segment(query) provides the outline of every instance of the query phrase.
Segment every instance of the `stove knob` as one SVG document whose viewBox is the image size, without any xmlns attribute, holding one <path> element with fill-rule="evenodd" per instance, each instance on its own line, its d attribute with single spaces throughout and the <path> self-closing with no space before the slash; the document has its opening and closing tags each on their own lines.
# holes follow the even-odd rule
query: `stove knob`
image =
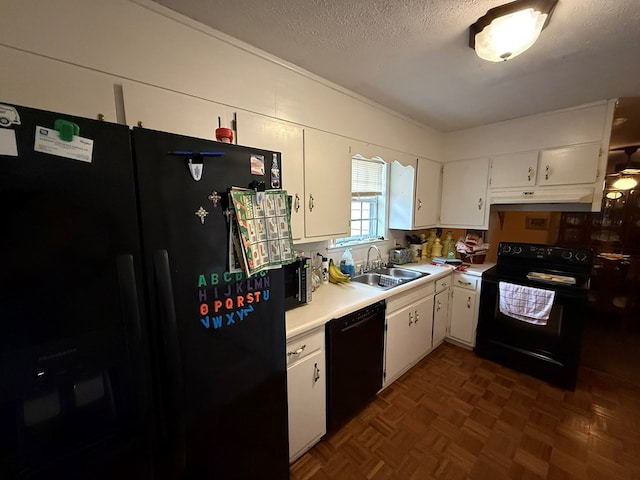
<svg viewBox="0 0 640 480">
<path fill-rule="evenodd" d="M 502 249 L 502 253 L 510 253 L 511 251 L 511 246 L 509 245 L 504 245 Z"/>
<path fill-rule="evenodd" d="M 514 251 L 512 252 L 516 255 L 520 254 L 521 252 L 522 254 L 522 248 L 520 246 L 516 246 L 515 248 L 514 246 Z"/>
<path fill-rule="evenodd" d="M 569 260 L 571 259 L 573 255 L 571 251 L 566 251 L 562 253 L 562 257 L 565 259 Z"/>
<path fill-rule="evenodd" d="M 577 261 L 584 262 L 587 258 L 587 254 L 583 252 L 580 252 L 576 253 L 575 257 Z"/>
</svg>

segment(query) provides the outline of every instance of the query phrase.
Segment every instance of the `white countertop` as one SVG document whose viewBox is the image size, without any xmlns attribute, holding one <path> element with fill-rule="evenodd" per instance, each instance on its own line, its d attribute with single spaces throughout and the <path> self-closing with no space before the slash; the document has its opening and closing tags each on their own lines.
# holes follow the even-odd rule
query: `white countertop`
<svg viewBox="0 0 640 480">
<path fill-rule="evenodd" d="M 382 290 L 376 287 L 354 282 L 350 282 L 343 284 L 324 284 L 313 292 L 313 299 L 311 303 L 286 312 L 286 335 L 289 339 L 325 324 L 329 320 L 341 317 L 376 302 L 429 283 L 450 274 L 454 269 L 448 266 L 439 266 L 420 261 L 399 266 L 401 267 L 420 271 L 430 275 L 387 290 Z M 490 263 L 475 265 L 470 265 L 465 273 L 480 276 L 484 272 L 496 264 Z"/>
</svg>

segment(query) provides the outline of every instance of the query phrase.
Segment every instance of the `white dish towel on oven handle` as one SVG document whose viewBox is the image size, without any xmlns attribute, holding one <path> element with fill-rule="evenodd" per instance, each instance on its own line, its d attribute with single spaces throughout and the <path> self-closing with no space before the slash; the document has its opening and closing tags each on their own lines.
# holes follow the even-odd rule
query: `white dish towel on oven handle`
<svg viewBox="0 0 640 480">
<path fill-rule="evenodd" d="M 513 284 L 505 282 L 499 282 L 499 295 L 500 293 L 499 306 L 500 312 L 514 318 L 528 323 L 540 325 L 546 325 L 552 308 L 555 296 L 555 291 L 536 288 Z"/>
</svg>

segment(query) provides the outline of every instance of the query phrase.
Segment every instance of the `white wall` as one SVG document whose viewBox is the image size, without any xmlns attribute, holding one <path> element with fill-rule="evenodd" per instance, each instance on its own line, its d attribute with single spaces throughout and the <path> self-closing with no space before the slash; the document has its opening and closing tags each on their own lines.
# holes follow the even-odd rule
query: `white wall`
<svg viewBox="0 0 640 480">
<path fill-rule="evenodd" d="M 607 121 L 608 102 L 604 101 L 574 108 L 516 119 L 445 134 L 415 122 L 286 62 L 173 12 L 149 0 L 60 0 L 53 2 L 2 0 L 0 20 L 0 46 L 0 60 L 5 66 L 16 65 L 31 53 L 39 58 L 43 70 L 38 72 L 3 68 L 1 97 L 6 101 L 28 100 L 36 89 L 40 91 L 39 100 L 47 94 L 72 98 L 78 90 L 88 90 L 99 83 L 117 84 L 130 80 L 330 132 L 396 151 L 440 161 L 449 161 L 595 141 L 608 140 L 610 125 Z M 66 68 L 89 72 L 93 78 L 67 86 L 58 81 L 59 71 Z M 107 113 L 107 120 L 116 121 L 112 116 L 115 105 Z M 81 115 L 92 105 L 85 100 Z"/>
<path fill-rule="evenodd" d="M 608 147 L 615 99 L 574 107 L 485 125 L 445 134 L 444 139 L 444 159 L 448 161 L 485 157 L 502 154 L 536 150 L 594 142 L 602 142 Z"/>
<path fill-rule="evenodd" d="M 133 84 L 186 95 L 195 100 L 203 100 L 337 134 L 360 141 L 362 153 L 371 156 L 387 149 L 402 162 L 421 157 L 443 162 L 598 141 L 608 148 L 613 101 L 604 101 L 569 109 L 521 118 L 446 134 L 419 124 L 297 67 L 175 13 L 149 0 L 60 0 L 53 2 L 30 0 L 16 1 L 0 0 L 0 61 L 3 67 L 0 77 L 0 97 L 3 101 L 90 117 L 103 114 L 108 122 L 122 118 L 123 105 L 119 87 Z"/>
<path fill-rule="evenodd" d="M 442 159 L 442 135 L 433 129 L 420 125 L 320 78 L 168 10 L 148 0 L 129 1 L 125 0 L 61 0 L 54 2 L 43 2 L 32 0 L 13 2 L 3 1 L 0 18 L 0 44 L 9 48 L 0 50 L 0 60 L 5 65 L 11 65 L 10 55 L 32 53 L 56 65 L 65 64 L 108 76 L 115 85 L 126 79 L 135 81 L 330 132 L 411 154 L 438 160 Z M 1 97 L 6 101 L 13 101 L 10 88 L 3 88 Z M 71 87 L 65 94 L 71 96 L 75 87 Z"/>
</svg>

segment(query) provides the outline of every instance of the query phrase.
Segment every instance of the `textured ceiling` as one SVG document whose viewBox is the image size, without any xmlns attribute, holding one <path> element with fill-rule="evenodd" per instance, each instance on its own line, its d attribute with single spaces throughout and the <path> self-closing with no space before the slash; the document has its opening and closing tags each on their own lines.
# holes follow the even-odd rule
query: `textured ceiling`
<svg viewBox="0 0 640 480">
<path fill-rule="evenodd" d="M 157 0 L 161 4 L 336 83 L 376 102 L 441 131 L 451 131 L 614 97 L 640 96 L 640 0 L 560 0 L 547 27 L 530 50 L 505 63 L 492 63 L 481 60 L 468 46 L 468 27 L 491 8 L 507 2 L 491 0 Z"/>
</svg>

